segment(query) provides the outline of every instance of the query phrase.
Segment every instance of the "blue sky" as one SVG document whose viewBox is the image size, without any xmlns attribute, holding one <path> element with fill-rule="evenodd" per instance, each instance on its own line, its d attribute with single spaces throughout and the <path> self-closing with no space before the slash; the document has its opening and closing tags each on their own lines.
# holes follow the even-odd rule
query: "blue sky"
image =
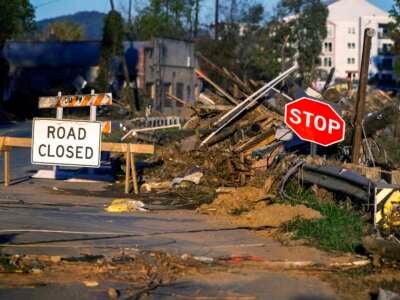
<svg viewBox="0 0 400 300">
<path fill-rule="evenodd" d="M 94 10 L 102 12 L 105 12 L 109 10 L 109 0 L 31 0 L 31 3 L 36 7 L 36 16 L 37 20 L 45 19 L 62 15 L 76 13 L 74 12 L 85 10 Z M 204 0 L 203 9 L 204 13 L 204 17 L 208 18 L 213 15 L 213 0 Z M 372 3 L 386 10 L 390 9 L 393 3 L 393 0 L 368 0 Z M 265 4 L 267 13 L 271 13 L 278 0 L 262 0 L 261 2 Z M 115 0 L 117 8 L 122 9 L 127 6 L 128 0 Z M 146 0 L 133 0 L 134 6 L 139 7 Z M 220 2 L 225 2 L 221 0 Z"/>
</svg>

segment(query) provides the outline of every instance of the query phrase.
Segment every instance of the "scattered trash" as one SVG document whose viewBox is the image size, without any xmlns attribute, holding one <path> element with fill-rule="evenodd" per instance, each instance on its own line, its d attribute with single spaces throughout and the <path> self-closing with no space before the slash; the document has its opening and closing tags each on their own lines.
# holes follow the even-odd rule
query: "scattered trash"
<svg viewBox="0 0 400 300">
<path fill-rule="evenodd" d="M 145 192 L 150 192 L 154 190 L 163 190 L 172 188 L 173 185 L 172 182 L 168 181 L 165 181 L 161 182 L 147 182 L 141 185 L 140 190 L 142 192 L 147 193 Z"/>
<path fill-rule="evenodd" d="M 33 268 L 32 270 L 31 268 L 31 272 L 34 274 L 42 274 L 43 272 L 43 270 L 37 268 Z"/>
<path fill-rule="evenodd" d="M 201 179 L 203 176 L 203 172 L 195 170 L 191 173 L 183 177 L 178 177 L 173 179 L 172 184 L 173 185 L 178 185 L 182 182 L 184 181 L 191 182 L 197 185 L 199 184 Z"/>
<path fill-rule="evenodd" d="M 119 290 L 112 288 L 108 288 L 107 293 L 109 297 L 109 298 L 114 300 L 119 298 L 121 293 L 120 292 Z"/>
<path fill-rule="evenodd" d="M 105 211 L 112 213 L 125 213 L 139 211 L 147 211 L 149 210 L 145 208 L 145 204 L 143 202 L 135 200 L 129 199 L 114 199 L 109 206 L 105 208 Z"/>
<path fill-rule="evenodd" d="M 61 262 L 61 256 L 50 256 L 50 258 L 51 262 L 56 263 L 57 263 Z"/>
<path fill-rule="evenodd" d="M 92 287 L 96 287 L 100 284 L 97 281 L 89 280 L 85 281 L 83 281 L 83 284 L 87 287 L 94 288 Z"/>
<path fill-rule="evenodd" d="M 200 256 L 193 256 L 193 259 L 201 262 L 207 263 L 211 263 L 215 260 L 214 259 L 210 257 Z"/>
</svg>

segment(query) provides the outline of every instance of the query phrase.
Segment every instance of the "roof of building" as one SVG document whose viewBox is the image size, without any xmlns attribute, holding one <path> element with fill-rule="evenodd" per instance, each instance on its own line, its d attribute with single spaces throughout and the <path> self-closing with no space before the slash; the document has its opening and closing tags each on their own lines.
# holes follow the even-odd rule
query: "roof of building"
<svg viewBox="0 0 400 300">
<path fill-rule="evenodd" d="M 388 17 L 389 13 L 372 4 L 366 0 L 336 0 L 328 4 L 329 14 L 329 19 L 341 20 L 345 21 L 348 20 L 350 21 L 361 16 L 365 16 Z"/>
<path fill-rule="evenodd" d="M 100 52 L 100 43 L 93 41 L 80 41 L 78 42 L 8 42 L 4 49 L 4 55 L 10 64 L 18 66 L 29 67 L 43 66 L 50 67 L 59 67 L 66 66 L 75 67 L 96 65 L 98 61 Z"/>
<path fill-rule="evenodd" d="M 98 65 L 100 52 L 100 42 L 96 41 L 54 42 L 33 42 L 25 41 L 23 42 L 8 42 L 4 49 L 4 55 L 10 64 L 15 66 L 22 67 L 85 67 Z M 137 59 L 136 49 L 150 46 L 150 42 L 125 42 L 124 44 L 128 63 L 130 62 L 134 63 Z"/>
</svg>

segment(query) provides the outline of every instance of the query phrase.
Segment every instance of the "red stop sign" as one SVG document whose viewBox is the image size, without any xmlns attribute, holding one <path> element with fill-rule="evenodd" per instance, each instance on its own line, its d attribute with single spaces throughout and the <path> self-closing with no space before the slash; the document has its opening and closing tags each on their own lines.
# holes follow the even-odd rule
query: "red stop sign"
<svg viewBox="0 0 400 300">
<path fill-rule="evenodd" d="M 329 104 L 319 101 L 304 97 L 303 97 L 285 105 L 285 124 L 291 129 L 303 140 L 315 143 L 320 145 L 327 146 L 343 141 L 345 133 L 345 122 L 333 108 Z"/>
</svg>

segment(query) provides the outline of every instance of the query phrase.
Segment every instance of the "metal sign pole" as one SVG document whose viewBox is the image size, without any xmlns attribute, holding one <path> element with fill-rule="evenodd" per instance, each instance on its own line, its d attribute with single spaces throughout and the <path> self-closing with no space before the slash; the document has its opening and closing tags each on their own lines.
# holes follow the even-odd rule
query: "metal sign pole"
<svg viewBox="0 0 400 300">
<path fill-rule="evenodd" d="M 96 121 L 97 107 L 93 105 L 91 105 L 90 108 L 90 121 Z M 94 169 L 92 168 L 89 169 L 89 174 L 94 175 Z M 93 88 L 91 91 L 91 92 L 92 97 L 95 93 L 95 91 Z"/>
<path fill-rule="evenodd" d="M 63 119 L 63 108 L 64 107 L 60 106 L 56 108 L 56 119 L 61 120 Z M 55 180 L 57 177 L 57 166 L 53 166 L 53 174 Z M 58 94 L 59 99 L 62 95 L 62 93 L 60 90 L 58 93 Z"/>
<path fill-rule="evenodd" d="M 313 143 L 310 143 L 310 154 L 311 156 L 315 156 L 317 153 L 317 144 Z"/>
</svg>

